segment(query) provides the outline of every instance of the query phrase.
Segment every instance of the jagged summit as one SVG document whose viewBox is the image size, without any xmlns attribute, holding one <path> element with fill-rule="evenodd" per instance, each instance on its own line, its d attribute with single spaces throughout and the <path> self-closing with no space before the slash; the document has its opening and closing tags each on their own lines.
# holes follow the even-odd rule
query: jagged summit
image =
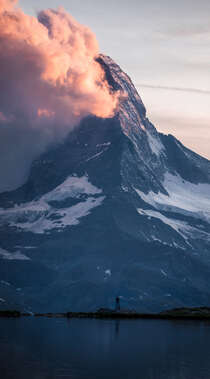
<svg viewBox="0 0 210 379">
<path fill-rule="evenodd" d="M 187 149 L 174 137 L 160 134 L 146 117 L 146 110 L 131 80 L 111 58 L 101 55 L 97 59 L 104 69 L 112 91 L 120 90 L 124 93 L 117 113 L 113 119 L 101 119 L 89 116 L 70 134 L 63 144 L 55 147 L 34 162 L 27 182 L 18 190 L 0 195 L 0 231 L 1 235 L 0 254 L 0 307 L 10 308 L 16 306 L 28 309 L 46 311 L 91 310 L 112 306 L 114 297 L 121 296 L 122 306 L 144 311 L 156 311 L 172 307 L 208 305 L 210 297 L 209 277 L 210 271 L 210 162 Z"/>
</svg>

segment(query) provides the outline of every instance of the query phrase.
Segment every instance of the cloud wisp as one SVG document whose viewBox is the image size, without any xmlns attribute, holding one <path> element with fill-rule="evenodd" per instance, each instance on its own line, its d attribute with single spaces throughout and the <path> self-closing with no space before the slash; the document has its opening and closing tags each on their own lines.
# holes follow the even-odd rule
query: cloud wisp
<svg viewBox="0 0 210 379">
<path fill-rule="evenodd" d="M 80 24 L 62 8 L 55 10 L 50 9 L 40 12 L 37 18 L 26 15 L 17 5 L 17 0 L 0 0 L 0 81 L 1 85 L 0 100 L 0 142 L 1 156 L 0 171 L 3 184 L 0 186 L 0 191 L 9 190 L 20 185 L 25 179 L 32 160 L 51 144 L 62 140 L 75 125 L 84 117 L 91 114 L 101 117 L 112 117 L 117 106 L 119 94 L 112 92 L 105 78 L 104 72 L 95 59 L 99 53 L 98 43 L 94 34 L 86 27 Z"/>
<path fill-rule="evenodd" d="M 188 24 L 180 25 L 175 27 L 171 27 L 167 29 L 164 31 L 159 31 L 160 35 L 164 36 L 168 38 L 168 36 L 177 38 L 182 37 L 180 38 L 187 37 L 194 37 L 192 38 L 199 37 L 210 37 L 210 25 L 206 23 L 207 24 L 199 24 L 195 23 L 197 24 Z"/>
<path fill-rule="evenodd" d="M 136 85 L 138 86 L 136 87 L 143 88 L 147 88 L 154 89 L 165 90 L 174 91 L 183 92 L 198 93 L 196 94 L 210 95 L 210 90 L 206 90 L 194 88 L 189 88 L 177 87 L 169 86 L 153 85 L 141 83 Z"/>
</svg>

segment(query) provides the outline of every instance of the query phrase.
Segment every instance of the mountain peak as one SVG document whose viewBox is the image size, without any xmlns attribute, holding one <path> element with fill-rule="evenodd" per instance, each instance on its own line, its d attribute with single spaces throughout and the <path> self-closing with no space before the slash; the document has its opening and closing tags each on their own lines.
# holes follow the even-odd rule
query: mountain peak
<svg viewBox="0 0 210 379">
<path fill-rule="evenodd" d="M 146 110 L 131 80 L 110 57 L 100 55 L 97 60 L 104 70 L 111 91 L 122 91 L 118 111 L 114 117 L 105 119 L 88 116 L 68 136 L 65 141 L 39 157 L 33 164 L 27 182 L 18 190 L 0 195 L 0 231 L 1 235 L 0 256 L 0 297 L 5 300 L 0 307 L 16 306 L 43 311 L 93 310 L 100 307 L 111 306 L 115 296 L 120 294 L 123 306 L 145 311 L 156 311 L 170 307 L 204 305 L 209 304 L 210 294 L 209 285 L 210 263 L 209 255 L 210 241 L 210 162 L 187 149 L 174 137 L 160 134 L 146 117 Z M 10 284 L 9 290 L 4 286 L 5 281 Z M 21 286 L 22 292 L 16 292 Z"/>
</svg>

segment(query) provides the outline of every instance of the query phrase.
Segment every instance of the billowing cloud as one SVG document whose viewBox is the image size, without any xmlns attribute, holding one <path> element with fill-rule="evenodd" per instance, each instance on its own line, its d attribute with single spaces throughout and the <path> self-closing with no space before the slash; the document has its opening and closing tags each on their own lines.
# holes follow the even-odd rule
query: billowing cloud
<svg viewBox="0 0 210 379">
<path fill-rule="evenodd" d="M 0 166 L 1 184 L 0 191 L 11 189 L 20 185 L 26 176 L 32 160 L 52 143 L 62 140 L 73 127 L 79 123 L 80 119 L 90 114 L 100 117 L 112 117 L 117 106 L 119 94 L 111 91 L 105 79 L 103 70 L 95 59 L 100 51 L 94 34 L 86 27 L 80 24 L 62 8 L 55 10 L 48 9 L 39 13 L 37 18 L 26 15 L 22 10 L 18 8 L 15 0 L 0 0 L 0 82 L 1 86 L 0 97 L 0 139 L 1 161 Z"/>
<path fill-rule="evenodd" d="M 0 5 L 0 12 L 8 11 L 12 11 L 10 10 L 14 9 L 14 6 L 17 2 L 17 0 L 1 0 Z"/>
</svg>

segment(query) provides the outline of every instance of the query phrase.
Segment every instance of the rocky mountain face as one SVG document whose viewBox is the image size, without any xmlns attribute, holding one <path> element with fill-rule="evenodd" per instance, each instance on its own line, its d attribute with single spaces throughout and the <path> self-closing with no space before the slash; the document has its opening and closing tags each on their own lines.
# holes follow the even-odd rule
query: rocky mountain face
<svg viewBox="0 0 210 379">
<path fill-rule="evenodd" d="M 109 57 L 102 55 L 97 59 L 104 69 L 108 81 L 113 91 L 120 89 L 124 93 L 118 113 L 111 119 L 87 118 L 70 134 L 63 144 L 56 146 L 34 162 L 27 182 L 15 191 L 0 194 L 0 309 L 16 308 L 34 311 L 79 311 L 94 310 L 100 307 L 113 307 L 115 296 L 120 296 L 122 307 L 145 311 L 157 311 L 174 307 L 210 305 L 210 162 L 186 148 L 173 136 L 160 134 L 147 118 L 144 105 L 129 77 Z"/>
</svg>

